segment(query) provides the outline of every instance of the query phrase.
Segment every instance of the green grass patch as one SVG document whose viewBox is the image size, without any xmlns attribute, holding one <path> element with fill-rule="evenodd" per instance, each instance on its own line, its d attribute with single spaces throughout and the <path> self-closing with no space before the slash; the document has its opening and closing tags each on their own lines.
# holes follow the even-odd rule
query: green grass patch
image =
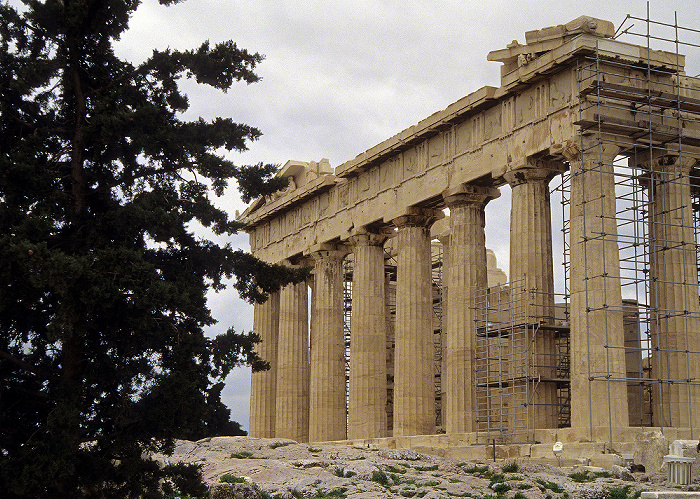
<svg viewBox="0 0 700 499">
<path fill-rule="evenodd" d="M 438 469 L 438 465 L 431 465 L 429 466 L 417 466 L 414 468 L 418 471 L 435 471 Z"/>
<path fill-rule="evenodd" d="M 556 493 L 560 493 L 564 492 L 564 489 L 563 489 L 557 484 L 553 482 L 548 481 L 541 479 L 536 479 L 536 482 L 541 485 L 544 489 L 551 490 L 551 491 Z"/>
<path fill-rule="evenodd" d="M 236 459 L 246 459 L 253 458 L 253 453 L 248 451 L 240 451 L 242 452 L 232 453 L 230 457 Z"/>
<path fill-rule="evenodd" d="M 387 467 L 386 465 L 386 470 L 392 473 L 405 474 L 406 472 L 406 470 L 401 468 L 398 468 L 392 465 L 388 465 Z"/>
<path fill-rule="evenodd" d="M 420 486 L 433 487 L 440 484 L 442 482 L 436 481 L 430 481 L 420 484 Z"/>
<path fill-rule="evenodd" d="M 466 467 L 464 468 L 464 472 L 470 474 L 475 474 L 480 476 L 485 474 L 489 474 L 488 467 L 489 466 L 469 466 L 471 467 Z"/>
<path fill-rule="evenodd" d="M 631 485 L 627 485 L 623 487 L 610 488 L 608 491 L 608 499 L 638 499 L 641 495 L 642 491 L 636 491 L 632 494 L 629 494 L 629 492 L 632 487 Z"/>
<path fill-rule="evenodd" d="M 517 462 L 513 461 L 507 463 L 503 465 L 502 470 L 503 472 L 508 473 L 517 473 L 520 469 L 520 468 Z"/>
<path fill-rule="evenodd" d="M 527 483 L 520 483 L 522 484 L 518 484 L 517 488 L 520 490 L 524 490 L 532 488 L 532 485 Z"/>
<path fill-rule="evenodd" d="M 285 442 L 277 441 L 279 442 L 274 442 L 269 445 L 270 450 L 271 449 L 274 449 L 291 445 L 291 442 Z"/>
<path fill-rule="evenodd" d="M 511 489 L 511 486 L 506 483 L 496 483 L 491 487 L 498 495 L 502 495 L 504 494 Z"/>
<path fill-rule="evenodd" d="M 372 479 L 371 480 L 385 487 L 387 487 L 391 485 L 389 477 L 381 470 L 375 470 L 372 475 Z"/>
<path fill-rule="evenodd" d="M 344 487 L 332 490 L 328 492 L 324 492 L 320 491 L 314 496 L 311 497 L 314 499 L 333 499 L 342 498 L 346 497 L 346 493 L 348 489 Z"/>
<path fill-rule="evenodd" d="M 489 474 L 490 476 L 490 482 L 489 487 L 491 487 L 495 484 L 497 483 L 501 483 L 505 481 L 505 476 L 502 474 L 492 474 L 494 475 Z M 486 474 L 487 473 L 483 474 L 486 475 Z"/>
<path fill-rule="evenodd" d="M 514 498 L 512 499 L 527 499 L 527 496 L 526 496 L 521 492 L 518 491 L 514 496 Z"/>
<path fill-rule="evenodd" d="M 568 475 L 569 478 L 575 482 L 580 483 L 582 483 L 592 481 L 592 478 L 585 472 L 576 472 Z"/>
<path fill-rule="evenodd" d="M 245 483 L 245 479 L 241 477 L 236 476 L 228 473 L 223 475 L 220 478 L 220 482 L 223 483 Z"/>
</svg>

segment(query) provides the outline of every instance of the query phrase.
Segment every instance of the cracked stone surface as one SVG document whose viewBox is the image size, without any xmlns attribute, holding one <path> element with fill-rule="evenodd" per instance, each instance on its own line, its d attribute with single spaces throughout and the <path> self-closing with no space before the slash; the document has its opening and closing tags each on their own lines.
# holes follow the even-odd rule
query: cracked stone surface
<svg viewBox="0 0 700 499">
<path fill-rule="evenodd" d="M 517 462 L 517 471 L 512 471 L 515 461 L 482 462 L 462 462 L 409 450 L 302 444 L 286 439 L 259 439 L 247 437 L 216 437 L 195 442 L 178 441 L 173 456 L 156 456 L 161 461 L 174 463 L 182 461 L 201 465 L 204 480 L 212 485 L 220 482 L 221 477 L 226 474 L 244 478 L 260 491 L 281 499 L 323 497 L 327 495 L 357 499 L 365 498 L 414 497 L 433 499 L 456 497 L 484 497 L 516 499 L 604 499 L 610 489 L 628 487 L 627 495 L 631 497 L 638 491 L 682 490 L 687 491 L 700 490 L 699 485 L 678 486 L 667 482 L 665 473 L 621 473 L 620 469 L 608 470 L 587 466 L 560 468 L 532 460 Z M 570 475 L 575 474 L 590 481 L 577 482 Z"/>
</svg>

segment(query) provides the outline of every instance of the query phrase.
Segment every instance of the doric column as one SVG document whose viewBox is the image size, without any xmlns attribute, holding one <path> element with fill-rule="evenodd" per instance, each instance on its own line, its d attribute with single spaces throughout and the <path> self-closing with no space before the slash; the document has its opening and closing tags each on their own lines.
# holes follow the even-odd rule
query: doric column
<svg viewBox="0 0 700 499">
<path fill-rule="evenodd" d="M 510 225 L 510 279 L 512 283 L 522 282 L 527 290 L 528 322 L 553 325 L 554 307 L 554 287 L 550 195 L 548 186 L 551 179 L 563 170 L 561 163 L 528 160 L 526 166 L 506 173 L 504 177 L 512 189 L 512 199 Z M 534 355 L 527 355 L 533 364 L 529 370 L 530 375 L 540 378 L 540 382 L 530 384 L 535 390 L 528 401 L 523 400 L 518 403 L 533 404 L 532 410 L 527 411 L 534 420 L 530 423 L 530 428 L 557 428 L 557 393 L 556 384 L 550 381 L 555 377 L 556 355 L 555 334 L 550 330 L 536 330 L 534 339 L 522 337 L 528 342 L 517 349 L 529 354 L 531 349 Z"/>
<path fill-rule="evenodd" d="M 450 224 L 451 230 L 448 263 L 444 274 L 449 291 L 443 313 L 444 369 L 442 382 L 443 400 L 443 424 L 447 433 L 458 433 L 474 431 L 475 388 L 474 365 L 475 330 L 473 305 L 476 290 L 485 288 L 487 284 L 487 266 L 484 228 L 485 224 L 484 209 L 486 204 L 500 195 L 499 189 L 469 185 L 462 185 L 442 193 L 450 212 Z"/>
<path fill-rule="evenodd" d="M 663 382 L 654 391 L 654 423 L 661 425 L 686 428 L 693 426 L 696 430 L 700 421 L 700 391 L 698 385 L 689 385 L 687 381 L 700 382 L 700 357 L 687 351 L 697 351 L 700 344 L 700 307 L 698 301 L 697 262 L 695 248 L 694 224 L 691 201 L 690 171 L 697 161 L 694 157 L 658 153 L 653 156 L 648 155 L 643 162 L 650 172 L 650 207 L 649 278 L 652 344 L 655 350 L 652 361 L 652 377 Z"/>
<path fill-rule="evenodd" d="M 397 242 L 396 326 L 395 333 L 394 400 L 394 436 L 431 434 L 435 432 L 435 402 L 433 322 L 430 225 L 443 213 L 430 209 L 411 208 L 410 212 L 392 221 L 398 229 Z"/>
<path fill-rule="evenodd" d="M 620 149 L 617 145 L 584 136 L 584 142 L 570 143 L 564 153 L 569 160 L 571 172 L 570 238 L 571 258 L 570 286 L 571 298 L 570 376 L 571 380 L 571 427 L 593 428 L 599 426 L 615 428 L 628 425 L 628 411 L 625 379 L 626 375 L 619 255 L 617 235 L 616 199 L 613 162 Z"/>
<path fill-rule="evenodd" d="M 354 260 L 353 269 L 352 309 L 350 351 L 349 405 L 348 410 L 348 439 L 384 437 L 387 433 L 386 398 L 386 323 L 385 312 L 386 308 L 385 289 L 383 244 L 386 239 L 384 235 L 365 232 L 354 235 L 350 240 L 353 245 Z"/>
<path fill-rule="evenodd" d="M 279 321 L 279 292 L 270 293 L 268 300 L 264 303 L 255 303 L 254 308 L 254 332 L 260 336 L 261 341 L 255 347 L 256 353 L 271 365 L 269 370 L 251 373 L 251 382 L 250 422 L 249 433 L 251 437 L 262 438 L 271 438 L 275 436 L 275 413 L 278 329 Z"/>
<path fill-rule="evenodd" d="M 308 347 L 308 293 L 306 281 L 295 285 L 291 284 L 283 288 L 280 293 L 278 352 L 275 437 L 292 439 L 299 442 L 307 442 L 309 435 L 309 370 Z"/>
<path fill-rule="evenodd" d="M 310 378 L 309 440 L 313 442 L 336 440 L 344 440 L 346 436 L 345 358 L 343 304 L 343 259 L 348 252 L 329 247 L 317 250 L 311 253 L 314 263 L 314 283 L 312 297 L 313 302 L 310 341 L 311 372 Z"/>
</svg>

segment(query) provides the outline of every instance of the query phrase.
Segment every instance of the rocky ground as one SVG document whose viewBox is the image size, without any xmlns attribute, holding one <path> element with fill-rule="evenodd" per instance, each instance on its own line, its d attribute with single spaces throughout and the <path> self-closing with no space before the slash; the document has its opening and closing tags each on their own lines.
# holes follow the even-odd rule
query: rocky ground
<svg viewBox="0 0 700 499">
<path fill-rule="evenodd" d="M 507 461 L 478 463 L 461 462 L 408 450 L 301 444 L 285 439 L 259 439 L 244 437 L 218 437 L 195 442 L 179 441 L 174 454 L 165 459 L 170 462 L 182 461 L 201 464 L 205 481 L 212 484 L 212 498 L 217 496 L 215 484 L 242 478 L 247 482 L 258 496 L 289 499 L 332 497 L 341 498 L 419 497 L 429 499 L 456 497 L 527 499 L 603 498 L 623 499 L 645 490 L 700 490 L 698 485 L 678 486 L 667 482 L 665 474 L 631 473 L 620 465 L 608 470 L 590 467 L 561 468 L 533 461 L 521 462 Z"/>
</svg>

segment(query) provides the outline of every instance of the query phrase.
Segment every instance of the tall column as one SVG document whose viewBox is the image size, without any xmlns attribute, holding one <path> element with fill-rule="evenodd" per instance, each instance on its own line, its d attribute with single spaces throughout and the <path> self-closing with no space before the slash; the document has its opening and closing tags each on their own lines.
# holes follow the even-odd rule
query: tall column
<svg viewBox="0 0 700 499">
<path fill-rule="evenodd" d="M 510 225 L 510 282 L 522 281 L 527 288 L 528 304 L 528 323 L 553 324 L 554 308 L 554 284 L 552 246 L 551 213 L 549 189 L 549 181 L 564 169 L 560 163 L 537 161 L 529 159 L 526 167 L 508 172 L 505 177 L 512 189 L 512 199 Z M 556 384 L 550 381 L 555 377 L 556 361 L 556 346 L 554 332 L 547 330 L 536 330 L 534 341 L 527 337 L 527 345 L 518 345 L 529 354 L 533 350 L 534 355 L 526 355 L 533 362 L 529 374 L 542 379 L 530 387 L 536 389 L 528 401 L 519 401 L 526 404 L 534 404 L 532 410 L 527 412 L 535 419 L 530 423 L 530 428 L 557 428 L 557 395 Z"/>
<path fill-rule="evenodd" d="M 564 153 L 570 161 L 571 175 L 570 241 L 571 255 L 570 289 L 571 295 L 571 331 L 570 344 L 571 366 L 571 427 L 588 428 L 592 432 L 595 427 L 615 428 L 628 425 L 628 411 L 625 379 L 626 375 L 619 255 L 617 236 L 616 199 L 613 162 L 620 149 L 616 144 L 601 142 L 592 137 L 584 137 L 583 145 L 570 143 Z"/>
<path fill-rule="evenodd" d="M 268 300 L 264 303 L 255 303 L 254 308 L 254 332 L 260 336 L 261 341 L 255 346 L 255 350 L 262 360 L 266 361 L 271 365 L 269 370 L 251 373 L 251 382 L 250 422 L 249 433 L 251 437 L 262 438 L 271 438 L 275 436 L 275 412 L 278 328 L 279 324 L 279 292 L 270 293 Z"/>
<path fill-rule="evenodd" d="M 435 398 L 432 281 L 431 240 L 429 226 L 442 214 L 431 209 L 412 208 L 410 212 L 392 221 L 398 229 L 397 240 L 398 257 L 397 262 L 395 351 L 394 378 L 394 436 L 434 434 L 435 430 Z"/>
<path fill-rule="evenodd" d="M 697 351 L 700 344 L 700 307 L 698 301 L 698 286 L 694 226 L 690 190 L 690 170 L 698 160 L 692 157 L 658 153 L 653 157 L 647 157 L 645 162 L 651 173 L 650 212 L 650 260 L 649 276 L 652 344 L 655 349 L 652 364 L 653 378 L 664 380 L 654 392 L 654 423 L 669 426 L 688 428 L 692 425 L 696 430 L 700 421 L 700 391 L 698 385 L 688 385 L 686 381 L 700 382 L 700 357 L 687 351 Z"/>
<path fill-rule="evenodd" d="M 460 433 L 474 431 L 475 390 L 474 364 L 475 330 L 473 305 L 476 290 L 487 287 L 487 271 L 485 237 L 484 228 L 485 224 L 484 209 L 486 204 L 500 195 L 499 189 L 469 185 L 462 185 L 442 193 L 449 210 L 451 231 L 448 264 L 445 270 L 448 291 L 446 309 L 443 313 L 443 322 L 445 329 L 443 333 L 444 345 L 443 352 L 444 364 L 443 381 L 443 424 L 447 433 Z"/>
<path fill-rule="evenodd" d="M 350 240 L 354 247 L 354 253 L 350 358 L 349 402 L 348 413 L 348 439 L 383 437 L 387 435 L 386 393 L 386 324 L 385 313 L 386 309 L 383 244 L 386 239 L 384 235 L 365 232 L 354 235 Z"/>
<path fill-rule="evenodd" d="M 309 370 L 308 347 L 308 293 L 306 281 L 295 285 L 291 284 L 283 288 L 280 292 L 278 359 L 276 384 L 277 390 L 275 428 L 275 437 L 287 438 L 300 442 L 308 442 L 309 432 Z"/>
<path fill-rule="evenodd" d="M 330 248 L 311 252 L 314 262 L 314 284 L 312 298 L 314 305 L 312 315 L 310 341 L 311 360 L 309 426 L 309 437 L 312 442 L 336 440 L 344 440 L 346 436 L 345 358 L 343 304 L 343 262 L 346 252 Z"/>
</svg>

